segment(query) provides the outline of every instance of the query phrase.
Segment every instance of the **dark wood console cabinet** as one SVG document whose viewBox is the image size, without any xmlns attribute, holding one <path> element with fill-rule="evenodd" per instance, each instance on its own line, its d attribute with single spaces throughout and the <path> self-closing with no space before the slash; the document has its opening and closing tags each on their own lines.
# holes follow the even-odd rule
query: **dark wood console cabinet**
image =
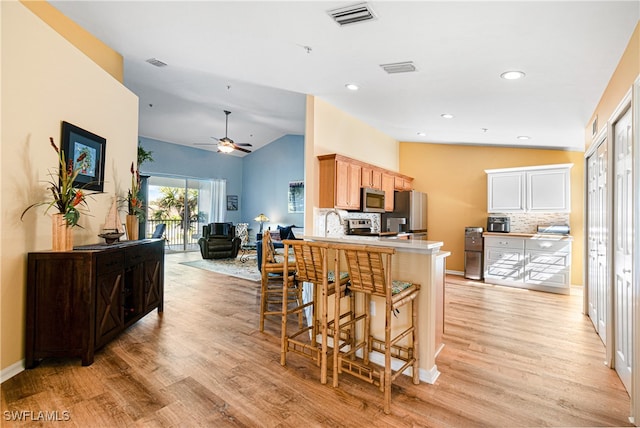
<svg viewBox="0 0 640 428">
<path fill-rule="evenodd" d="M 164 276 L 164 239 L 148 239 L 135 241 L 124 241 L 109 245 L 101 244 L 82 246 L 67 252 L 34 252 L 28 254 L 26 339 L 25 366 L 32 369 L 38 360 L 47 357 L 82 357 L 82 365 L 93 364 L 95 350 L 104 345 L 126 328 L 156 308 L 160 314 L 163 310 Z"/>
</svg>

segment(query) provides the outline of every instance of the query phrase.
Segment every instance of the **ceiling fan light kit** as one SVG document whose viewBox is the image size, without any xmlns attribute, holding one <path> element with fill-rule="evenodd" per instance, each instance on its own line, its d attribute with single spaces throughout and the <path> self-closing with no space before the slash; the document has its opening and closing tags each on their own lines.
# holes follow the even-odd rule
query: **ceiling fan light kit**
<svg viewBox="0 0 640 428">
<path fill-rule="evenodd" d="M 225 136 L 219 139 L 213 136 L 217 141 L 217 152 L 226 153 L 230 153 L 237 150 L 247 153 L 251 153 L 252 151 L 239 146 L 252 146 L 252 144 L 244 143 L 235 143 L 232 139 L 228 138 L 228 118 L 231 113 L 230 111 L 224 110 L 225 116 Z M 194 143 L 197 145 L 212 144 L 210 143 Z"/>
</svg>

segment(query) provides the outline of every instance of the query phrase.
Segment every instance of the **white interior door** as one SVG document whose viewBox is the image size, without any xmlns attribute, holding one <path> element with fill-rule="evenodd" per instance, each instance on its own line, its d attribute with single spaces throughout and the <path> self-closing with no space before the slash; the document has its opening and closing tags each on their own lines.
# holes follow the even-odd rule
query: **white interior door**
<svg viewBox="0 0 640 428">
<path fill-rule="evenodd" d="M 588 225 L 587 247 L 588 255 L 588 313 L 596 330 L 606 346 L 607 326 L 607 308 L 610 301 L 608 267 L 608 247 L 607 178 L 607 140 L 603 139 L 599 144 L 595 152 L 587 158 L 587 195 Z"/>
<path fill-rule="evenodd" d="M 633 332 L 632 315 L 633 296 L 632 291 L 632 239 L 633 235 L 632 212 L 632 140 L 631 109 L 629 108 L 613 126 L 614 145 L 614 215 L 613 232 L 614 264 L 613 268 L 614 282 L 614 346 L 615 351 L 614 362 L 616 370 L 626 388 L 630 391 L 632 367 L 632 336 Z"/>
</svg>

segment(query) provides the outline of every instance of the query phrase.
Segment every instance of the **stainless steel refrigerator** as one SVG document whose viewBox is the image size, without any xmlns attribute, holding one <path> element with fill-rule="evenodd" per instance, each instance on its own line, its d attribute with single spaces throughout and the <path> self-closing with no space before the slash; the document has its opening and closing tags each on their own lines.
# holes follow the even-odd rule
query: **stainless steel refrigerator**
<svg viewBox="0 0 640 428">
<path fill-rule="evenodd" d="M 391 213 L 385 213 L 381 219 L 383 227 L 387 226 L 387 231 L 398 232 L 408 232 L 424 234 L 426 239 L 427 225 L 427 194 L 413 190 L 411 191 L 398 191 L 394 192 L 394 211 Z"/>
</svg>

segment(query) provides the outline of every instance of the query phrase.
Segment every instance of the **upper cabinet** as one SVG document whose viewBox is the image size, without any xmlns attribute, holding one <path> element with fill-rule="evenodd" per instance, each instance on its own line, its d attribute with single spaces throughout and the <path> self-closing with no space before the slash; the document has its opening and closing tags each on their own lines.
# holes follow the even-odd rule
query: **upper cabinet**
<svg viewBox="0 0 640 428">
<path fill-rule="evenodd" d="M 408 177 L 406 176 L 398 175 L 394 177 L 394 186 L 395 190 L 401 191 L 405 191 L 412 190 L 413 188 L 413 178 Z"/>
<path fill-rule="evenodd" d="M 413 178 L 350 158 L 336 154 L 318 156 L 319 166 L 319 208 L 335 208 L 356 211 L 361 210 L 361 187 L 368 187 L 383 190 L 385 194 L 385 211 L 394 211 L 394 190 L 411 190 L 413 186 Z"/>
<path fill-rule="evenodd" d="M 319 208 L 334 208 L 349 210 L 360 210 L 360 196 L 362 165 L 353 162 L 348 158 L 338 155 L 331 155 L 319 156 L 319 180 L 320 184 L 319 195 Z"/>
<path fill-rule="evenodd" d="M 570 196 L 570 169 L 574 164 L 561 164 L 530 167 L 486 170 L 488 187 L 488 213 L 545 212 L 570 212 L 571 203 Z"/>
<path fill-rule="evenodd" d="M 353 210 L 354 209 L 360 209 L 360 199 L 361 177 L 362 166 L 340 159 L 335 160 L 336 167 L 335 207 L 336 208 Z"/>
<path fill-rule="evenodd" d="M 367 187 L 382 190 L 382 176 L 383 172 L 382 169 L 369 166 L 363 166 L 362 169 L 361 179 L 361 183 L 362 187 Z"/>
</svg>

